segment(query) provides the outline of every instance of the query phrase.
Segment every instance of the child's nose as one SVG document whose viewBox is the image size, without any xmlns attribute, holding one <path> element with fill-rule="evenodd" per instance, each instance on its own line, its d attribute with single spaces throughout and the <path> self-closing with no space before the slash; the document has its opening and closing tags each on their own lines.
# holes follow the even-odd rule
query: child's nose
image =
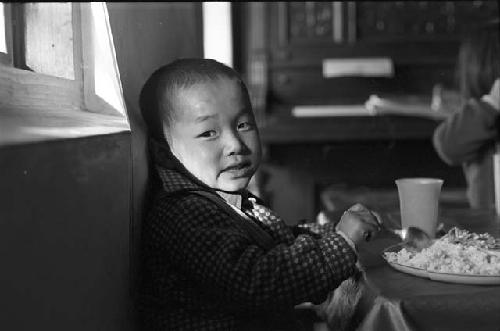
<svg viewBox="0 0 500 331">
<path fill-rule="evenodd" d="M 229 133 L 228 135 L 227 133 L 225 140 L 225 144 L 226 154 L 229 155 L 242 153 L 245 148 L 245 145 L 242 139 L 238 133 Z"/>
</svg>

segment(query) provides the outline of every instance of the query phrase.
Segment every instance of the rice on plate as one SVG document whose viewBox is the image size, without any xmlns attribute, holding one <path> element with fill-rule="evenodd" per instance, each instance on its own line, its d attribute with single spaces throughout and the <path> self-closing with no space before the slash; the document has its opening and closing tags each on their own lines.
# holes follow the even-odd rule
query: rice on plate
<svg viewBox="0 0 500 331">
<path fill-rule="evenodd" d="M 500 253 L 496 253 L 488 250 L 488 246 L 495 242 L 494 238 L 487 234 L 483 234 L 479 235 L 462 230 L 454 228 L 444 236 L 436 241 L 429 247 L 417 252 L 404 247 L 397 252 L 385 252 L 384 255 L 388 262 L 422 269 L 433 272 L 444 273 L 497 276 L 500 275 Z"/>
</svg>

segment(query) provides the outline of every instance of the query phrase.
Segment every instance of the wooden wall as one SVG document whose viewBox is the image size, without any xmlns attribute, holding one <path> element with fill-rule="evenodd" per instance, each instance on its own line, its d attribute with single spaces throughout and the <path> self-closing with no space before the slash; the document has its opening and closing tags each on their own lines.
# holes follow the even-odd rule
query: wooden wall
<svg viewBox="0 0 500 331">
<path fill-rule="evenodd" d="M 131 330 L 129 290 L 129 242 L 131 171 L 130 152 L 130 132 L 109 135 L 0 147 L 0 253 L 2 264 L 0 275 L 0 330 L 117 330 Z"/>
</svg>

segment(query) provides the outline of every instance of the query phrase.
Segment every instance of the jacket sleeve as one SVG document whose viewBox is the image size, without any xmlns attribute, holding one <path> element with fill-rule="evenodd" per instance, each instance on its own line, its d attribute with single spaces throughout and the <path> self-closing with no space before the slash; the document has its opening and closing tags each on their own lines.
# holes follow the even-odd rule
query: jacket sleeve
<svg viewBox="0 0 500 331">
<path fill-rule="evenodd" d="M 477 159 L 483 149 L 490 144 L 493 144 L 498 135 L 496 124 L 499 113 L 490 105 L 483 101 L 479 101 L 471 100 L 459 111 L 453 114 L 437 127 L 433 135 L 433 144 L 437 153 L 443 161 L 450 165 L 457 165 L 472 160 Z"/>
<path fill-rule="evenodd" d="M 162 224 L 164 225 L 162 242 L 167 246 L 165 250 L 173 261 L 177 269 L 196 283 L 213 298 L 232 310 L 240 311 L 263 310 L 267 311 L 289 309 L 295 305 L 304 302 L 319 303 L 325 299 L 330 291 L 355 272 L 356 254 L 344 239 L 336 233 L 328 233 L 321 237 L 301 233 L 291 242 L 277 244 L 273 249 L 266 251 L 251 242 L 251 239 L 232 225 L 231 218 L 200 197 L 189 197 L 176 202 L 169 214 L 175 216 Z"/>
</svg>

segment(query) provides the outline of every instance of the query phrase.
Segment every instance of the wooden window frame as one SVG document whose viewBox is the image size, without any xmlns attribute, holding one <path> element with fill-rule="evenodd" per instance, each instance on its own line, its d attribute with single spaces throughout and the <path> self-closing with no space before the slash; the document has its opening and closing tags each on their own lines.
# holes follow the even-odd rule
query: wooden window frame
<svg viewBox="0 0 500 331">
<path fill-rule="evenodd" d="M 76 137 L 130 131 L 130 127 L 127 116 L 107 103 L 95 94 L 93 73 L 94 69 L 93 56 L 93 38 L 90 25 L 91 17 L 90 3 L 72 3 L 73 43 L 73 52 L 75 80 L 67 79 L 34 72 L 26 66 L 24 56 L 24 34 L 25 28 L 23 3 L 8 3 L 5 11 L 9 13 L 8 21 L 6 13 L 6 35 L 12 36 L 7 39 L 11 52 L 0 60 L 0 131 L 6 132 L 5 128 L 11 129 L 13 136 L 6 134 L 0 135 L 0 145 L 15 143 Z M 55 133 L 48 135 L 41 134 L 24 136 L 22 132 L 29 125 L 33 127 L 47 126 Z M 35 124 L 35 120 L 41 120 L 42 125 Z M 17 130 L 6 126 L 20 126 Z"/>
<path fill-rule="evenodd" d="M 83 102 L 87 110 L 91 112 L 95 112 L 103 114 L 116 115 L 124 116 L 120 112 L 103 99 L 96 93 L 95 84 L 95 77 L 94 73 L 95 63 L 95 55 L 91 47 L 84 47 L 79 50 L 82 57 L 81 65 L 83 77 Z M 94 33 L 92 21 L 91 3 L 80 3 L 80 13 L 81 24 L 79 24 L 81 35 L 81 45 L 92 45 Z"/>
</svg>

